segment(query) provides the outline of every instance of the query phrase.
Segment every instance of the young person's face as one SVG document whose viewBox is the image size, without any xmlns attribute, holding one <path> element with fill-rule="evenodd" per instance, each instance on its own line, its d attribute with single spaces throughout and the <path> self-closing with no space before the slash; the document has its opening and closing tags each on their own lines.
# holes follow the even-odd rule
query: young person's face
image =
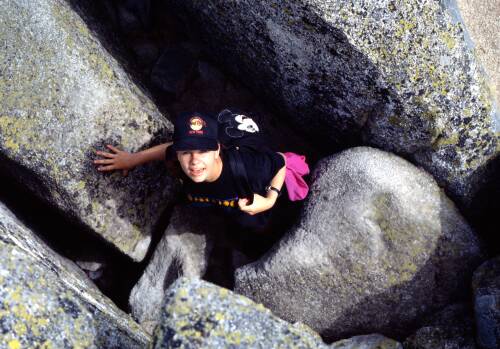
<svg viewBox="0 0 500 349">
<path fill-rule="evenodd" d="M 188 150 L 184 151 L 177 151 L 177 158 L 184 173 L 192 180 L 198 183 L 206 181 L 210 182 L 216 179 L 217 171 L 218 167 L 217 167 L 219 156 L 219 150 Z"/>
</svg>

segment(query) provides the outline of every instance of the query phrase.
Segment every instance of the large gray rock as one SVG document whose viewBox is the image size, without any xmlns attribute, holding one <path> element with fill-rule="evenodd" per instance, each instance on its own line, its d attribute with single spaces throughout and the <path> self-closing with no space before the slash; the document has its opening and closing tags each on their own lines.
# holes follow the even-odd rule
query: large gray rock
<svg viewBox="0 0 500 349">
<path fill-rule="evenodd" d="M 359 1 L 334 0 L 250 1 L 217 1 L 169 0 L 177 11 L 185 16 L 189 24 L 197 24 L 214 57 L 226 68 L 280 109 L 296 127 L 313 141 L 320 142 L 327 152 L 337 143 L 366 144 L 407 155 L 434 175 L 437 181 L 467 205 L 479 186 L 483 168 L 499 151 L 500 120 L 487 85 L 472 51 L 464 37 L 464 28 L 451 1 L 414 0 L 408 1 L 377 0 Z"/>
<path fill-rule="evenodd" d="M 277 315 L 288 321 L 302 321 L 327 338 L 337 339 L 360 333 L 380 333 L 396 338 L 409 332 L 422 317 L 436 311 L 450 302 L 465 295 L 472 270 L 481 262 L 481 252 L 477 238 L 453 204 L 428 174 L 395 155 L 371 148 L 353 148 L 321 161 L 313 173 L 310 195 L 304 206 L 300 222 L 261 260 L 237 269 L 235 275 L 235 291 L 262 303 Z"/>
<path fill-rule="evenodd" d="M 153 343 L 153 348 L 263 348 L 267 349 L 278 348 L 328 348 L 319 337 L 300 327 L 289 324 L 273 315 L 269 310 L 245 297 L 235 294 L 228 290 L 198 279 L 180 278 L 168 290 L 162 310 L 162 317 L 160 325 L 156 328 Z"/>
<path fill-rule="evenodd" d="M 500 347 L 500 257 L 497 257 L 482 264 L 474 273 L 473 279 L 474 303 L 476 324 L 477 342 L 481 348 L 491 349 Z"/>
<path fill-rule="evenodd" d="M 18 219 L 0 202 L 0 347 L 5 348 L 145 348 L 150 340 L 149 336 L 126 314 L 120 310 L 94 286 L 76 265 L 58 255 L 17 220 Z"/>
<path fill-rule="evenodd" d="M 92 165 L 93 151 L 107 143 L 118 145 L 129 151 L 136 151 L 161 138 L 165 139 L 172 126 L 162 116 L 147 96 L 138 89 L 118 64 L 98 42 L 80 17 L 74 13 L 64 0 L 43 0 L 36 2 L 21 0 L 8 1 L 0 0 L 0 40 L 3 44 L 0 53 L 0 166 L 11 173 L 42 198 L 66 213 L 70 217 L 103 237 L 135 260 L 141 260 L 147 251 L 153 230 L 172 193 L 172 186 L 161 164 L 146 166 L 135 171 L 125 178 L 119 173 L 104 175 L 96 171 Z"/>
<path fill-rule="evenodd" d="M 214 223 L 218 218 L 211 216 L 207 216 L 195 209 L 183 206 L 177 206 L 173 212 L 168 227 L 156 248 L 153 256 L 141 278 L 132 290 L 129 299 L 130 308 L 133 316 L 148 332 L 152 332 L 160 319 L 161 311 L 161 305 L 168 287 L 178 278 L 182 276 L 193 278 L 201 278 L 205 273 L 213 243 Z"/>
<path fill-rule="evenodd" d="M 474 338 L 474 323 L 471 312 L 466 305 L 462 304 L 452 305 L 447 307 L 436 315 L 422 327 L 404 341 L 404 349 L 433 349 L 437 348 L 456 349 L 476 349 L 476 344 Z"/>
</svg>

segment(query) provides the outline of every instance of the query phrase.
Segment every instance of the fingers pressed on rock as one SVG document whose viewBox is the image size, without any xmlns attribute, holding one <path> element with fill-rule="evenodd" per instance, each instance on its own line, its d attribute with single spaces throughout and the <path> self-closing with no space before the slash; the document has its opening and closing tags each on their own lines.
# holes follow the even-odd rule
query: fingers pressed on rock
<svg viewBox="0 0 500 349">
<path fill-rule="evenodd" d="M 114 160 L 112 159 L 97 159 L 99 160 L 95 160 L 94 163 L 99 164 L 113 164 L 114 162 Z"/>
<path fill-rule="evenodd" d="M 106 147 L 110 149 L 116 153 L 121 152 L 119 151 L 122 151 L 117 148 L 111 145 L 106 145 Z"/>
<path fill-rule="evenodd" d="M 115 166 L 113 165 L 108 165 L 106 166 L 102 166 L 98 168 L 98 170 L 103 171 L 110 171 L 115 169 Z"/>
<path fill-rule="evenodd" d="M 109 158 L 114 158 L 118 155 L 117 154 L 105 152 L 98 152 L 97 154 L 104 157 Z"/>
</svg>

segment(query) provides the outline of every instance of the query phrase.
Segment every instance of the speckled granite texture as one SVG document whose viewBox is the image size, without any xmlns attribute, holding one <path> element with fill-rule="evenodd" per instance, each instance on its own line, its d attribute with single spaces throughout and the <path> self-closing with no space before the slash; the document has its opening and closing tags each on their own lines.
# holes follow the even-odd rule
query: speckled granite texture
<svg viewBox="0 0 500 349">
<path fill-rule="evenodd" d="M 313 172 L 310 193 L 304 205 L 300 220 L 274 248 L 257 262 L 238 268 L 235 273 L 235 291 L 263 304 L 278 316 L 290 322 L 301 321 L 330 341 L 364 333 L 381 333 L 396 338 L 403 338 L 417 328 L 423 317 L 431 314 L 457 299 L 466 299 L 472 272 L 485 258 L 478 238 L 451 201 L 446 196 L 430 175 L 394 154 L 367 147 L 355 147 L 320 161 Z"/>
<path fill-rule="evenodd" d="M 321 144 L 326 152 L 336 144 L 367 144 L 406 155 L 433 174 L 440 184 L 462 203 L 468 205 L 484 176 L 483 168 L 499 150 L 500 122 L 489 87 L 464 36 L 464 27 L 456 15 L 456 7 L 452 1 L 391 0 L 347 1 L 341 0 L 243 1 L 221 1 L 169 0 L 178 12 L 184 15 L 187 23 L 196 24 L 204 39 L 210 46 L 215 59 L 282 111 L 287 121 L 300 129 L 310 140 Z"/>
<path fill-rule="evenodd" d="M 256 304 L 249 299 L 222 288 L 198 279 L 179 278 L 168 290 L 162 312 L 162 320 L 156 329 L 153 344 L 154 349 L 166 348 L 260 348 L 264 349 L 283 348 L 327 348 L 320 338 L 299 326 L 292 325 L 278 318 L 260 304 Z"/>
<path fill-rule="evenodd" d="M 13 214 L 0 203 L 0 347 L 12 349 L 27 348 L 61 349 L 80 348 L 133 348 L 142 349 L 148 345 L 150 338 L 129 316 L 117 308 L 109 299 L 102 295 L 99 291 L 73 263 L 59 256 L 29 230 L 21 224 Z"/>
<path fill-rule="evenodd" d="M 124 179 L 120 173 L 103 175 L 95 170 L 91 162 L 94 149 L 103 149 L 103 144 L 110 143 L 130 151 L 136 151 L 160 139 L 166 139 L 173 127 L 159 112 L 151 101 L 129 78 L 120 66 L 104 49 L 88 29 L 84 21 L 62 0 L 43 0 L 35 2 L 23 0 L 8 1 L 0 0 L 0 44 L 0 162 L 2 167 L 18 178 L 29 188 L 70 217 L 103 237 L 135 260 L 142 260 L 151 240 L 151 232 L 172 195 L 172 182 L 165 174 L 164 166 L 160 164 L 145 166 L 134 171 Z"/>
</svg>

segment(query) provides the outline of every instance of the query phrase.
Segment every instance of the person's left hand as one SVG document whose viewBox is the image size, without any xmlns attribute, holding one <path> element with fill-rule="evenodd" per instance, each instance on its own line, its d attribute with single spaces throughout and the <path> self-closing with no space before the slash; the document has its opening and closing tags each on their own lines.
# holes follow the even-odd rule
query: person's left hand
<svg viewBox="0 0 500 349">
<path fill-rule="evenodd" d="M 258 194 L 253 194 L 253 201 L 250 205 L 250 199 L 243 198 L 238 200 L 238 205 L 241 211 L 248 213 L 250 215 L 254 215 L 262 212 L 272 208 L 276 201 L 276 198 L 273 197 L 269 198 L 264 197 Z"/>
</svg>

